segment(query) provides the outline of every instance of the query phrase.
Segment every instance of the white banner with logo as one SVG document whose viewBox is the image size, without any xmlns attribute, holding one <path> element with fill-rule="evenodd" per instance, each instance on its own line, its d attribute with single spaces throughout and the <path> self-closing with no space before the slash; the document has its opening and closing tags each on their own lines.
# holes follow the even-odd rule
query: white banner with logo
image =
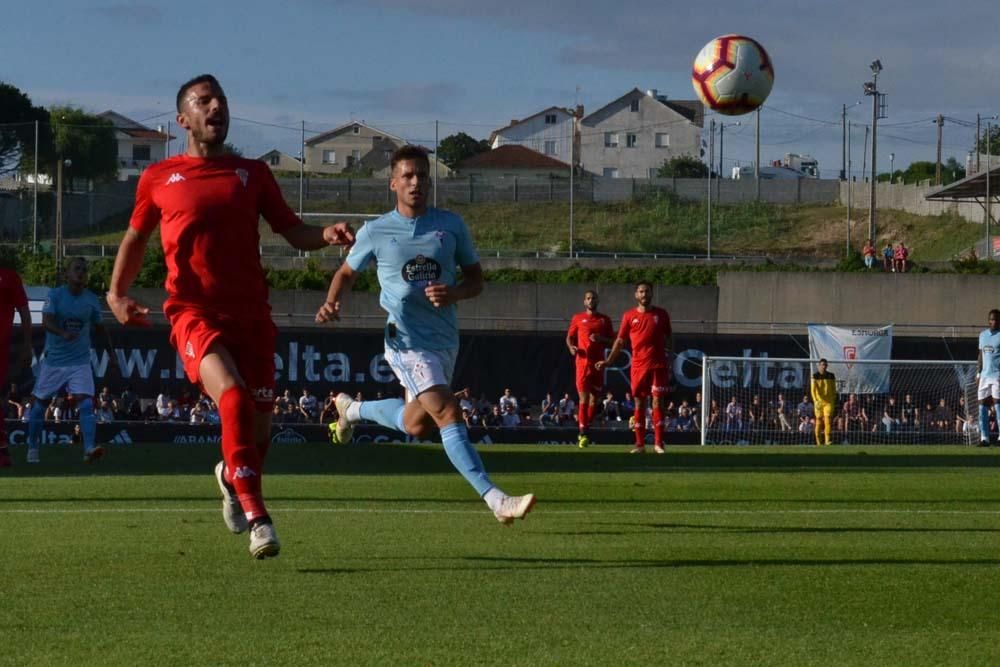
<svg viewBox="0 0 1000 667">
<path fill-rule="evenodd" d="M 874 361 L 891 359 L 892 337 L 892 326 L 865 328 L 844 328 L 825 325 L 808 325 L 810 357 L 815 359 L 824 358 L 829 361 L 829 370 L 836 375 L 838 392 L 844 394 L 859 394 L 886 393 L 890 391 L 890 366 L 886 364 L 853 364 L 854 360 Z"/>
</svg>

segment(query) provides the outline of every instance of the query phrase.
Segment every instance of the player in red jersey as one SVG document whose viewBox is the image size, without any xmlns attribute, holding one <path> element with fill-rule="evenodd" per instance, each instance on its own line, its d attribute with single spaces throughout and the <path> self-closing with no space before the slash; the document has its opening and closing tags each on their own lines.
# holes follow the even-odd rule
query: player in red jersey
<svg viewBox="0 0 1000 667">
<path fill-rule="evenodd" d="M 635 296 L 638 306 L 626 312 L 623 316 L 619 332 L 606 361 L 595 364 L 598 371 L 615 362 L 627 340 L 630 344 L 632 352 L 631 371 L 631 386 L 635 401 L 635 446 L 630 453 L 641 453 L 645 451 L 645 430 L 646 398 L 652 397 L 654 432 L 654 449 L 657 454 L 663 454 L 663 417 L 670 376 L 668 354 L 675 347 L 668 311 L 652 305 L 653 286 L 650 282 L 641 281 L 636 285 Z"/>
<path fill-rule="evenodd" d="M 148 325 L 148 308 L 128 296 L 128 290 L 139 271 L 149 237 L 158 224 L 168 271 L 164 312 L 171 325 L 170 340 L 183 361 L 188 378 L 201 386 L 220 407 L 223 461 L 216 466 L 216 477 L 223 496 L 223 517 L 228 528 L 236 534 L 250 529 L 250 552 L 256 558 L 276 556 L 281 548 L 261 493 L 261 477 L 269 443 L 274 389 L 276 327 L 271 320 L 267 286 L 259 255 L 258 217 L 262 217 L 297 250 L 316 250 L 328 245 L 350 245 L 355 237 L 346 222 L 323 228 L 305 225 L 288 207 L 266 163 L 227 154 L 224 147 L 230 120 L 227 99 L 217 79 L 205 74 L 182 84 L 176 97 L 178 124 L 187 131 L 187 152 L 149 166 L 140 177 L 132 218 L 118 251 L 107 300 L 116 318 L 123 324 Z"/>
<path fill-rule="evenodd" d="M 0 467 L 9 467 L 13 464 L 8 448 L 6 427 L 5 423 L 8 403 L 7 391 L 9 386 L 7 380 L 10 368 L 8 355 L 13 327 L 13 317 L 15 310 L 20 316 L 21 341 L 13 368 L 16 372 L 31 365 L 32 357 L 32 347 L 31 334 L 32 320 L 25 291 L 19 275 L 12 268 L 2 267 L 0 271 L 0 350 L 4 350 L 0 357 L 0 406 Z"/>
<path fill-rule="evenodd" d="M 575 357 L 576 369 L 576 387 L 579 395 L 578 416 L 579 433 L 578 438 L 578 446 L 582 448 L 590 444 L 589 427 L 596 411 L 597 402 L 603 391 L 604 383 L 604 373 L 595 369 L 595 363 L 604 360 L 607 348 L 614 340 L 613 326 L 609 317 L 597 311 L 599 300 L 597 292 L 589 289 L 584 296 L 585 311 L 573 315 L 567 333 L 566 344 L 570 354 Z"/>
</svg>

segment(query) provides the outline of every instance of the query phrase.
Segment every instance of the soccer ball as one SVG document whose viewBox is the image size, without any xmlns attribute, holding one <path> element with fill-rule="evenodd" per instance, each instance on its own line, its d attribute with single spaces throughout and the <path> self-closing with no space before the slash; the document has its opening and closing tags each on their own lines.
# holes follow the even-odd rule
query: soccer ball
<svg viewBox="0 0 1000 667">
<path fill-rule="evenodd" d="M 715 38 L 703 47 L 694 61 L 692 75 L 692 84 L 702 102 L 716 112 L 727 115 L 741 115 L 755 110 L 765 101 L 773 86 L 774 74 L 772 63 L 766 51 L 756 40 L 740 35 L 730 34 Z"/>
</svg>

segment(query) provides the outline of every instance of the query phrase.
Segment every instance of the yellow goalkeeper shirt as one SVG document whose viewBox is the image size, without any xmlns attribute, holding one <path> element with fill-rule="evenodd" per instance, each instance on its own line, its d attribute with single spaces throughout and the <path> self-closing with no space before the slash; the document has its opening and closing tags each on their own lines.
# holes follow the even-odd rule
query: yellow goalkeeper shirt
<svg viewBox="0 0 1000 667">
<path fill-rule="evenodd" d="M 818 373 L 813 374 L 811 382 L 811 396 L 814 403 L 827 403 L 832 405 L 836 403 L 837 393 L 835 375 L 828 371 L 824 373 Z"/>
</svg>

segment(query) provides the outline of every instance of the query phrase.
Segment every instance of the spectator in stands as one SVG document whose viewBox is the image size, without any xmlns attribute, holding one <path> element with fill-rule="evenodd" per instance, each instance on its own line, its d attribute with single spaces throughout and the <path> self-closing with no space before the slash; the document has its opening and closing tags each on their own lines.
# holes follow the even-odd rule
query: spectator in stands
<svg viewBox="0 0 1000 667">
<path fill-rule="evenodd" d="M 955 414 L 955 432 L 958 434 L 963 434 L 968 433 L 970 421 L 969 423 L 970 416 L 967 411 L 966 402 L 964 396 L 960 396 L 958 407 Z"/>
<path fill-rule="evenodd" d="M 94 401 L 98 406 L 103 402 L 110 405 L 114 402 L 115 398 L 111 392 L 109 387 L 106 385 L 102 387 L 102 389 Z"/>
<path fill-rule="evenodd" d="M 119 410 L 116 416 L 120 419 L 141 419 L 141 407 L 138 397 L 132 389 L 130 385 L 126 385 L 119 400 Z"/>
<path fill-rule="evenodd" d="M 850 394 L 848 400 L 843 404 L 838 422 L 838 430 L 845 432 L 853 430 L 859 430 L 867 432 L 868 428 L 869 419 L 856 394 Z"/>
<path fill-rule="evenodd" d="M 512 405 L 516 411 L 518 406 L 517 398 L 512 393 L 510 388 L 505 388 L 503 394 L 498 401 L 498 405 L 501 411 L 501 414 L 505 414 L 508 405 Z"/>
<path fill-rule="evenodd" d="M 275 399 L 275 404 L 280 406 L 283 415 L 286 411 L 287 406 L 295 402 L 290 389 L 285 389 L 282 394 Z"/>
<path fill-rule="evenodd" d="M 303 387 L 302 394 L 299 399 L 298 404 L 300 410 L 303 417 L 303 422 L 313 422 L 317 421 L 318 415 L 318 399 L 309 391 L 308 387 Z"/>
<path fill-rule="evenodd" d="M 166 415 L 161 417 L 162 420 L 171 421 L 175 422 L 184 420 L 183 416 L 176 399 L 170 399 L 168 402 L 168 409 Z"/>
<path fill-rule="evenodd" d="M 324 404 L 319 416 L 319 423 L 324 424 L 328 424 L 336 421 L 339 417 L 335 405 L 336 391 L 332 390 L 328 394 L 328 395 L 324 400 Z"/>
<path fill-rule="evenodd" d="M 889 396 L 886 404 L 883 410 L 880 421 L 882 426 L 882 430 L 886 433 L 890 433 L 898 431 L 900 427 L 899 409 L 897 405 L 895 397 Z"/>
<path fill-rule="evenodd" d="M 710 407 L 707 429 L 712 429 L 720 427 L 721 413 L 721 409 L 716 399 L 712 399 Z"/>
<path fill-rule="evenodd" d="M 554 399 L 550 391 L 541 402 L 541 411 L 539 417 L 539 427 L 558 426 L 558 404 Z"/>
<path fill-rule="evenodd" d="M 814 416 L 814 407 L 808 395 L 805 395 L 802 401 L 797 405 L 796 412 L 799 418 L 800 425 L 802 417 L 811 418 Z"/>
<path fill-rule="evenodd" d="M 938 404 L 933 413 L 934 429 L 942 432 L 950 430 L 953 417 L 953 412 L 947 405 L 946 399 L 942 397 L 939 400 Z"/>
<path fill-rule="evenodd" d="M 114 415 L 111 409 L 111 404 L 105 400 L 99 402 L 97 410 L 94 412 L 98 423 L 111 423 L 114 419 Z"/>
<path fill-rule="evenodd" d="M 463 421 L 465 422 L 467 428 L 471 429 L 475 425 L 472 420 L 472 416 L 469 408 L 461 408 Z"/>
<path fill-rule="evenodd" d="M 619 402 L 615 399 L 613 393 L 609 391 L 602 403 L 603 420 L 604 424 L 608 424 L 610 422 L 621 422 L 622 420 Z"/>
<path fill-rule="evenodd" d="M 788 419 L 789 407 L 784 397 L 783 393 L 779 393 L 775 405 L 775 413 L 778 429 L 783 432 L 788 432 L 792 431 L 792 427 Z"/>
<path fill-rule="evenodd" d="M 496 405 L 491 408 L 490 412 L 486 414 L 483 422 L 484 426 L 494 428 L 502 426 L 503 417 L 499 405 Z"/>
<path fill-rule="evenodd" d="M 882 251 L 883 259 L 883 268 L 885 272 L 890 272 L 894 270 L 894 258 L 895 254 L 891 242 L 887 241 L 885 246 Z"/>
<path fill-rule="evenodd" d="M 876 249 L 873 243 L 872 239 L 867 239 L 863 248 L 862 253 L 865 266 L 868 270 L 872 269 L 874 264 L 876 253 Z"/>
<path fill-rule="evenodd" d="M 919 429 L 919 407 L 913 402 L 912 395 L 906 394 L 900 410 L 900 429 L 906 431 L 914 431 Z"/>
<path fill-rule="evenodd" d="M 465 388 L 456 394 L 456 396 L 459 400 L 459 405 L 462 410 L 467 410 L 471 416 L 473 414 L 475 407 L 470 388 Z M 375 400 L 383 400 L 378 398 Z"/>
<path fill-rule="evenodd" d="M 725 418 L 724 427 L 724 432 L 728 434 L 736 434 L 737 436 L 742 433 L 744 424 L 743 419 L 743 407 L 738 403 L 736 394 L 733 394 L 729 402 L 726 406 L 724 414 Z"/>
<path fill-rule="evenodd" d="M 694 430 L 692 409 L 688 401 L 685 398 L 677 409 L 676 424 L 676 430 L 684 432 Z"/>
<path fill-rule="evenodd" d="M 624 397 L 620 404 L 620 409 L 623 415 L 633 415 L 635 408 L 635 402 L 631 392 L 625 392 Z"/>
<path fill-rule="evenodd" d="M 189 417 L 189 424 L 201 424 L 205 423 L 205 415 L 201 404 L 200 402 L 194 404 L 191 409 Z"/>
<path fill-rule="evenodd" d="M 166 420 L 169 416 L 171 408 L 169 407 L 170 397 L 166 387 L 163 387 L 157 397 L 156 402 L 156 408 L 159 420 Z"/>
<path fill-rule="evenodd" d="M 57 396 L 50 403 L 46 411 L 45 418 L 46 421 L 52 421 L 55 423 L 61 423 L 63 416 L 63 408 L 65 400 L 63 396 Z"/>
<path fill-rule="evenodd" d="M 909 250 L 901 240 L 900 242 L 894 251 L 894 270 L 899 273 L 905 273 L 908 269 L 908 260 Z"/>
<path fill-rule="evenodd" d="M 576 405 L 568 392 L 567 392 L 559 402 L 558 407 L 558 416 L 560 425 L 566 425 L 575 423 L 576 419 Z"/>
<path fill-rule="evenodd" d="M 520 426 L 522 422 L 521 418 L 514 405 L 508 403 L 503 411 L 501 419 L 502 426 L 506 428 L 516 427 Z"/>
<path fill-rule="evenodd" d="M 759 395 L 754 395 L 747 409 L 747 416 L 748 426 L 751 431 L 760 431 L 766 427 L 766 416 L 764 406 L 761 402 Z"/>
<path fill-rule="evenodd" d="M 9 418 L 14 419 L 21 420 L 25 413 L 21 395 L 16 382 L 11 382 L 7 395 L 8 410 L 7 411 Z"/>
</svg>

